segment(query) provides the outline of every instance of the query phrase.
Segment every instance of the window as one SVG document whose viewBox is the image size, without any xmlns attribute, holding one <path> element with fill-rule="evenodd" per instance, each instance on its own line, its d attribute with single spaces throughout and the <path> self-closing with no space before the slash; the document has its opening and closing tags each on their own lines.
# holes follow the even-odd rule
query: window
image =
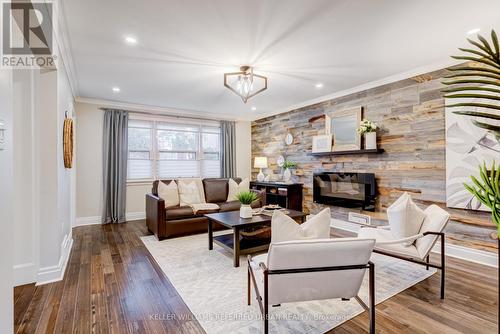
<svg viewBox="0 0 500 334">
<path fill-rule="evenodd" d="M 147 120 L 130 118 L 129 123 L 128 180 L 135 180 L 165 179 L 183 177 L 220 177 L 220 127 L 218 122 L 205 121 L 203 123 L 189 120 L 170 120 L 166 118 L 158 118 Z"/>
</svg>

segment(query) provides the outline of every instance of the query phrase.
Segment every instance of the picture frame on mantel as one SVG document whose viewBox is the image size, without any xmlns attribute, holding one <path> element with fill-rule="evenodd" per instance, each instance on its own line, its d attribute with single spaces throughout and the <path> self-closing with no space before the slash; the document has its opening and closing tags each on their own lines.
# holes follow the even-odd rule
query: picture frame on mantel
<svg viewBox="0 0 500 334">
<path fill-rule="evenodd" d="M 312 152 L 314 153 L 331 152 L 332 148 L 332 135 L 330 134 L 326 134 L 328 135 L 323 135 L 313 136 L 312 147 Z"/>
<path fill-rule="evenodd" d="M 333 135 L 333 144 L 332 151 L 338 151 L 361 150 L 361 135 L 356 131 L 362 119 L 362 106 L 358 106 L 334 112 L 325 115 L 325 133 Z"/>
</svg>

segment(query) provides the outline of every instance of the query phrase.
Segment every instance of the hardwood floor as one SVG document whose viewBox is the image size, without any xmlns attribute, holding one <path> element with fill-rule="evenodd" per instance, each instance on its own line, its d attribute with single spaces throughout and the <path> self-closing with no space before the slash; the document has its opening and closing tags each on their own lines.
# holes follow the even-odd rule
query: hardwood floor
<svg viewBox="0 0 500 334">
<path fill-rule="evenodd" d="M 138 237 L 148 234 L 144 221 L 136 221 L 118 225 L 90 226 L 75 228 L 73 232 L 74 243 L 72 252 L 63 281 L 39 286 L 27 285 L 14 288 L 15 320 L 15 332 L 22 333 L 205 333 Z M 376 306 L 377 333 L 497 333 L 497 312 L 498 308 L 497 269 L 449 258 L 446 285 L 446 300 L 439 300 L 439 273 Z M 335 333 L 362 333 L 367 331 L 368 318 L 364 313 L 330 332 Z"/>
</svg>

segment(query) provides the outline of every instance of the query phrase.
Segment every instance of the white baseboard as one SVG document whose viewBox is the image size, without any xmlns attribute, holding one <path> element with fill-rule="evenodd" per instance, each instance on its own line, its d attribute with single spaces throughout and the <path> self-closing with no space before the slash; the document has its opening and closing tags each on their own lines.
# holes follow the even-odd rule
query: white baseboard
<svg viewBox="0 0 500 334">
<path fill-rule="evenodd" d="M 17 286 L 32 283 L 36 281 L 36 276 L 37 276 L 35 263 L 25 263 L 23 264 L 14 265 L 13 268 L 14 282 L 14 286 Z"/>
<path fill-rule="evenodd" d="M 126 220 L 128 221 L 141 220 L 146 218 L 146 216 L 145 212 L 133 212 L 129 213 L 126 213 Z"/>
<path fill-rule="evenodd" d="M 77 217 L 75 221 L 75 225 L 73 227 L 83 226 L 90 225 L 101 224 L 101 217 L 99 216 L 92 216 L 88 217 Z"/>
<path fill-rule="evenodd" d="M 101 217 L 99 216 L 91 216 L 89 217 L 80 217 L 76 218 L 74 227 L 82 226 L 91 225 L 101 224 Z M 146 216 L 145 212 L 129 212 L 131 213 L 126 213 L 126 219 L 127 221 L 131 221 L 144 219 L 147 217 Z"/>
<path fill-rule="evenodd" d="M 61 255 L 58 264 L 54 266 L 44 267 L 39 269 L 37 275 L 36 284 L 37 286 L 62 280 L 64 276 L 65 270 L 70 256 L 73 243 L 72 232 L 70 232 L 63 241 L 61 247 Z"/>
<path fill-rule="evenodd" d="M 462 246 L 451 244 L 446 244 L 445 249 L 446 255 L 452 257 L 472 262 L 497 268 L 498 266 L 498 255 L 494 253 L 481 250 L 478 250 Z M 340 220 L 336 219 L 332 219 L 331 227 L 336 228 L 350 232 L 357 233 L 362 226 L 358 224 Z M 432 251 L 434 253 L 440 253 L 440 243 L 438 242 L 434 247 Z"/>
</svg>

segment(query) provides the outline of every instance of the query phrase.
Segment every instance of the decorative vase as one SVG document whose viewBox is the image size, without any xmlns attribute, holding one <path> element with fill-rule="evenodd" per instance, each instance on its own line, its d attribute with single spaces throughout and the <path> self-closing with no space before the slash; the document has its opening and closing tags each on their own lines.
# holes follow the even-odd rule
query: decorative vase
<svg viewBox="0 0 500 334">
<path fill-rule="evenodd" d="M 286 168 L 283 175 L 283 178 L 285 182 L 290 182 L 291 180 L 291 172 L 289 168 Z"/>
<path fill-rule="evenodd" d="M 368 132 L 370 133 L 365 133 L 364 138 L 365 136 L 365 149 L 369 149 L 369 150 L 373 149 L 377 149 L 376 132 Z"/>
<path fill-rule="evenodd" d="M 257 176 L 257 181 L 262 182 L 265 180 L 265 176 L 263 172 L 262 173 L 262 169 L 261 167 L 260 171 Z"/>
<path fill-rule="evenodd" d="M 252 209 L 250 205 L 241 204 L 240 211 L 240 217 L 243 218 L 251 218 L 252 216 Z"/>
</svg>

